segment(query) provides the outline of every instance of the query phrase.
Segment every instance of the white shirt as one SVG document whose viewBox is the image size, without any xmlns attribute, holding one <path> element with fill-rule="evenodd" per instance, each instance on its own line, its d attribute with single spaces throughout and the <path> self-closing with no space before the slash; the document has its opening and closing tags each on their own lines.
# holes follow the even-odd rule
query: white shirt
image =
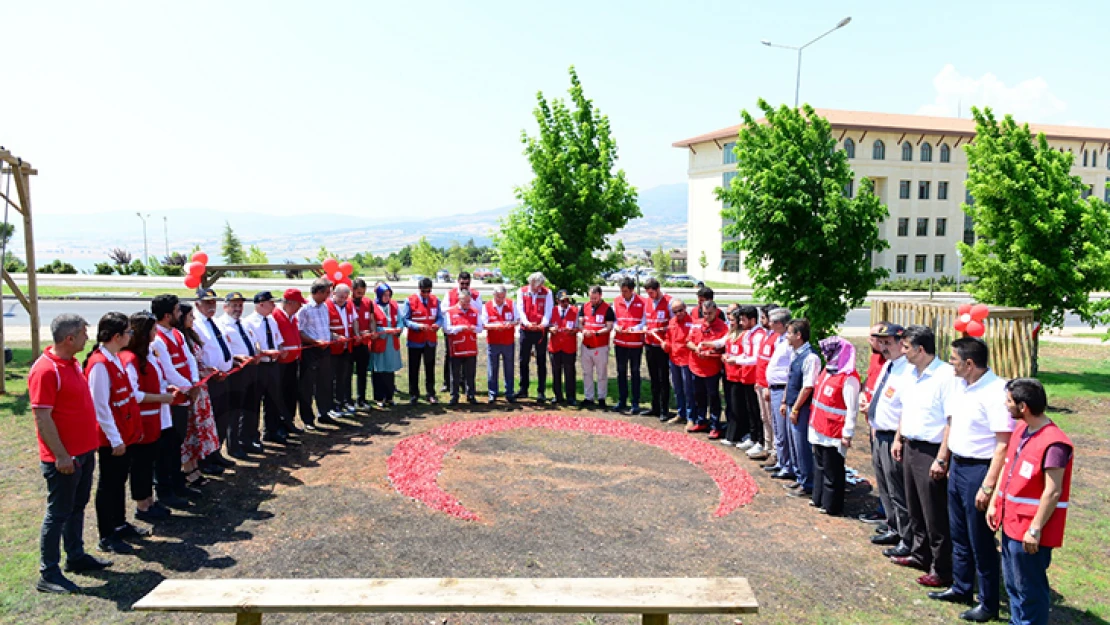
<svg viewBox="0 0 1110 625">
<path fill-rule="evenodd" d="M 167 342 L 176 340 L 172 337 L 172 329 L 167 329 L 160 325 L 155 325 L 158 331 L 155 339 L 150 345 L 150 355 L 160 363 L 167 380 L 183 392 L 188 391 L 199 378 L 195 359 L 187 345 L 183 345 L 181 349 L 185 352 L 190 371 L 190 379 L 185 379 L 176 369 L 173 365 Z M 217 343 L 216 348 L 220 349 Z"/>
<path fill-rule="evenodd" d="M 789 345 L 785 335 L 780 335 L 775 342 L 775 347 L 766 371 L 767 380 L 769 385 L 784 385 L 788 382 L 789 374 L 789 365 L 793 354 L 793 350 Z"/>
<path fill-rule="evenodd" d="M 842 432 L 842 438 L 830 438 L 816 431 L 811 425 L 808 430 L 808 439 L 811 444 L 837 448 L 841 455 L 846 456 L 847 450 L 843 446 L 843 438 L 851 439 L 854 433 L 855 418 L 859 411 L 860 381 L 854 377 L 849 377 L 845 380 L 842 392 L 842 397 L 845 403 L 847 412 Z"/>
<path fill-rule="evenodd" d="M 887 361 L 878 373 L 880 382 L 888 370 L 892 370 L 879 396 L 873 397 L 872 401 L 875 405 L 875 420 L 871 425 L 873 430 L 893 432 L 897 430 L 900 421 L 902 409 L 897 394 L 897 389 L 901 388 L 902 384 L 899 379 L 909 365 L 904 356 L 892 361 Z"/>
<path fill-rule="evenodd" d="M 528 285 L 519 290 L 518 297 L 515 303 L 516 314 L 516 318 L 522 322 L 526 322 L 527 318 L 524 311 L 524 298 L 531 298 L 534 303 L 535 297 Z M 554 293 L 548 289 L 544 304 L 544 310 L 540 325 L 545 328 L 550 324 L 550 318 L 554 305 Z"/>
<path fill-rule="evenodd" d="M 965 458 L 992 459 L 996 444 L 995 432 L 1013 432 L 1016 424 L 1006 406 L 1006 381 L 988 369 L 981 378 L 969 386 L 963 378 L 955 378 L 946 405 L 946 413 L 950 419 L 948 446 L 951 453 Z"/>
<path fill-rule="evenodd" d="M 270 315 L 265 317 L 257 312 L 253 312 L 243 319 L 243 324 L 248 333 L 261 350 L 277 350 L 281 348 L 283 344 L 282 336 L 278 328 L 276 320 Z M 266 333 L 266 326 L 269 326 L 273 344 L 272 348 L 269 344 Z M 272 360 L 268 357 L 264 357 L 261 361 L 268 362 Z"/>
<path fill-rule="evenodd" d="M 489 302 L 500 314 L 503 318 L 502 322 L 514 326 L 519 324 L 520 320 L 515 311 L 515 307 L 510 307 L 507 298 L 504 303 L 499 306 L 495 300 Z M 483 327 L 489 323 L 489 317 L 486 305 L 481 305 L 479 308 L 479 314 L 480 322 Z M 510 318 L 504 319 L 507 314 L 511 315 Z"/>
<path fill-rule="evenodd" d="M 647 319 L 647 306 L 645 303 L 644 309 L 644 313 L 639 323 L 631 328 L 625 330 L 631 330 L 642 331 L 646 329 Z M 627 299 L 619 298 L 626 304 L 626 308 L 630 309 L 637 296 L 633 294 L 632 298 Z M 617 302 L 614 299 L 614 304 Z"/>
<path fill-rule="evenodd" d="M 792 363 L 798 356 L 803 356 L 802 352 L 805 351 L 804 358 L 802 365 L 802 388 L 812 388 L 816 386 L 817 377 L 820 370 L 820 358 L 810 349 L 806 350 L 807 344 L 803 344 L 802 346 L 796 349 L 791 349 L 790 362 Z"/>
<path fill-rule="evenodd" d="M 159 381 L 159 394 L 165 394 L 167 391 L 167 380 L 163 373 L 164 369 L 159 366 L 160 359 L 151 352 L 147 355 L 148 366 L 154 369 L 157 374 Z M 126 372 L 131 382 L 137 402 L 141 404 L 144 402 L 146 395 L 140 388 L 138 373 L 136 366 L 133 364 L 128 364 L 126 368 Z M 169 403 L 159 403 L 160 426 L 163 430 L 172 427 L 172 418 Z M 142 406 L 140 406 L 140 414 L 142 410 Z"/>
<path fill-rule="evenodd" d="M 245 324 L 242 325 L 243 332 L 238 331 L 242 320 L 237 320 L 225 313 L 216 320 L 218 324 L 224 329 L 226 338 L 228 342 L 228 347 L 233 355 L 240 356 L 248 356 L 258 352 L 257 343 L 247 330 Z M 253 352 L 249 351 L 247 344 L 242 335 L 246 334 L 246 339 L 252 343 Z"/>
<path fill-rule="evenodd" d="M 901 405 L 900 431 L 903 437 L 911 440 L 940 444 L 944 437 L 944 429 L 947 424 L 946 403 L 953 385 L 954 367 L 935 356 L 933 360 L 919 375 L 915 366 L 909 365 L 898 380 L 901 387 L 896 390 L 895 398 Z"/>
<path fill-rule="evenodd" d="M 213 318 L 206 318 L 201 315 L 193 325 L 204 344 L 201 349 L 201 360 L 205 366 L 214 368 L 222 373 L 230 370 L 234 364 L 231 358 L 225 359 L 215 332 L 220 333 L 229 349 L 229 355 L 231 352 L 226 330 Z"/>
<path fill-rule="evenodd" d="M 91 369 L 88 376 L 88 381 L 99 426 L 112 447 L 124 444 L 116 426 L 111 407 L 111 375 L 104 364 L 96 364 Z M 122 371 L 125 371 L 119 358 L 101 345 L 97 348 L 103 353 L 105 357 Z M 132 383 L 132 393 L 137 387 Z"/>
</svg>

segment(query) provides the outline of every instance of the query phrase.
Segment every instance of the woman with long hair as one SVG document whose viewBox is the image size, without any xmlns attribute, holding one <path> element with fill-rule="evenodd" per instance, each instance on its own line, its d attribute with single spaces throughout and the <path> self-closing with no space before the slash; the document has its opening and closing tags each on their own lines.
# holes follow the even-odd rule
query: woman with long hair
<svg viewBox="0 0 1110 625">
<path fill-rule="evenodd" d="M 167 385 L 166 377 L 156 357 L 151 357 L 150 344 L 156 334 L 154 317 L 146 311 L 132 314 L 129 323 L 132 332 L 128 344 L 118 354 L 135 392 L 142 432 L 142 441 L 130 447 L 129 452 L 132 456 L 130 471 L 131 495 L 137 506 L 136 518 L 148 522 L 163 520 L 171 516 L 170 510 L 159 502 L 155 502 L 153 488 L 154 472 L 160 446 L 160 432 L 172 422 L 168 406 L 174 401 L 176 389 Z"/>
<path fill-rule="evenodd" d="M 203 472 L 215 475 L 223 473 L 223 468 L 213 463 L 203 463 L 204 458 L 217 451 L 220 446 L 212 405 L 206 386 L 200 385 L 196 396 L 191 403 L 186 433 L 181 449 L 182 469 L 190 486 L 199 486 L 204 484 Z M 203 342 L 193 327 L 195 316 L 191 305 L 180 303 L 181 315 L 175 327 L 185 337 L 187 346 L 193 353 L 197 361 L 202 379 L 213 370 L 202 361 L 202 352 Z"/>
</svg>

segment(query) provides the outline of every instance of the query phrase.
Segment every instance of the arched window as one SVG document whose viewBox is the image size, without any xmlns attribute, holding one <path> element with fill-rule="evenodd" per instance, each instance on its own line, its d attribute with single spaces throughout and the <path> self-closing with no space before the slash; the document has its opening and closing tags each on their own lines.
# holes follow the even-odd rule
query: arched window
<svg viewBox="0 0 1110 625">
<path fill-rule="evenodd" d="M 902 161 L 912 161 L 912 156 L 913 150 L 912 145 L 908 142 L 904 142 L 902 146 Z"/>
<path fill-rule="evenodd" d="M 873 145 L 873 160 L 885 160 L 885 144 L 880 140 L 876 140 Z"/>
<path fill-rule="evenodd" d="M 844 142 L 844 150 L 846 154 L 847 158 L 851 159 L 855 158 L 855 142 L 851 138 L 847 138 Z"/>
<path fill-rule="evenodd" d="M 920 151 L 920 162 L 932 162 L 932 147 L 928 142 L 921 144 Z"/>
<path fill-rule="evenodd" d="M 950 147 L 946 144 L 941 144 L 940 149 L 939 159 L 941 163 L 950 163 Z"/>
</svg>

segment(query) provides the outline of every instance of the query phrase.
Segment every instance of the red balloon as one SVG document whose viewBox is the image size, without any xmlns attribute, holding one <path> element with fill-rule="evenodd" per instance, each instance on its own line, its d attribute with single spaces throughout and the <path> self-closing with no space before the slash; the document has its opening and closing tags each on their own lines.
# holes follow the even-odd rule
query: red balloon
<svg viewBox="0 0 1110 625">
<path fill-rule="evenodd" d="M 349 276 L 353 271 L 353 265 L 349 262 L 345 261 L 338 264 L 338 270 L 345 276 Z"/>
<path fill-rule="evenodd" d="M 201 276 L 197 275 L 190 275 L 185 278 L 184 283 L 187 288 L 191 289 L 195 289 L 199 287 L 201 283 Z"/>
<path fill-rule="evenodd" d="M 199 263 L 203 265 L 206 265 L 209 259 L 206 253 L 201 251 L 197 251 L 191 256 L 191 260 Z"/>
<path fill-rule="evenodd" d="M 962 319 L 958 319 L 954 324 L 954 329 L 958 332 L 965 332 L 969 323 Z"/>
<path fill-rule="evenodd" d="M 972 308 L 972 304 L 965 303 L 958 306 L 957 312 L 959 316 L 970 313 Z"/>
<path fill-rule="evenodd" d="M 979 320 L 973 320 L 967 324 L 967 328 L 966 330 L 967 334 L 973 337 L 982 337 L 985 333 L 985 327 Z"/>
<path fill-rule="evenodd" d="M 203 276 L 206 270 L 206 268 L 204 264 L 197 262 L 193 262 L 186 264 L 185 269 L 186 273 L 191 276 Z"/>
<path fill-rule="evenodd" d="M 339 284 L 343 284 L 351 288 L 353 287 L 353 283 L 351 279 L 349 277 L 345 277 L 343 278 L 336 283 Z"/>
<path fill-rule="evenodd" d="M 338 262 L 333 258 L 326 258 L 322 263 L 322 267 L 325 273 L 329 275 L 333 274 L 337 271 L 338 267 Z"/>
<path fill-rule="evenodd" d="M 971 308 L 970 312 L 973 319 L 977 321 L 981 321 L 986 318 L 989 314 L 989 307 L 984 304 L 977 304 Z"/>
</svg>

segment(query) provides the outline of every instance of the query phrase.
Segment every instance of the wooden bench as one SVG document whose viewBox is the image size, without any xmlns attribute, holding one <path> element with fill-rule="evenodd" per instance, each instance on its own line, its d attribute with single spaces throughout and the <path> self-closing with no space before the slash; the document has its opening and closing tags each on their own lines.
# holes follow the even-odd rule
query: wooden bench
<svg viewBox="0 0 1110 625">
<path fill-rule="evenodd" d="M 667 625 L 670 614 L 728 614 L 757 613 L 758 605 L 746 578 L 411 578 L 407 579 L 243 579 L 165 580 L 133 606 L 133 610 L 214 613 L 236 613 L 238 625 L 260 625 L 263 613 L 538 613 L 643 614 L 643 625 Z"/>
</svg>

